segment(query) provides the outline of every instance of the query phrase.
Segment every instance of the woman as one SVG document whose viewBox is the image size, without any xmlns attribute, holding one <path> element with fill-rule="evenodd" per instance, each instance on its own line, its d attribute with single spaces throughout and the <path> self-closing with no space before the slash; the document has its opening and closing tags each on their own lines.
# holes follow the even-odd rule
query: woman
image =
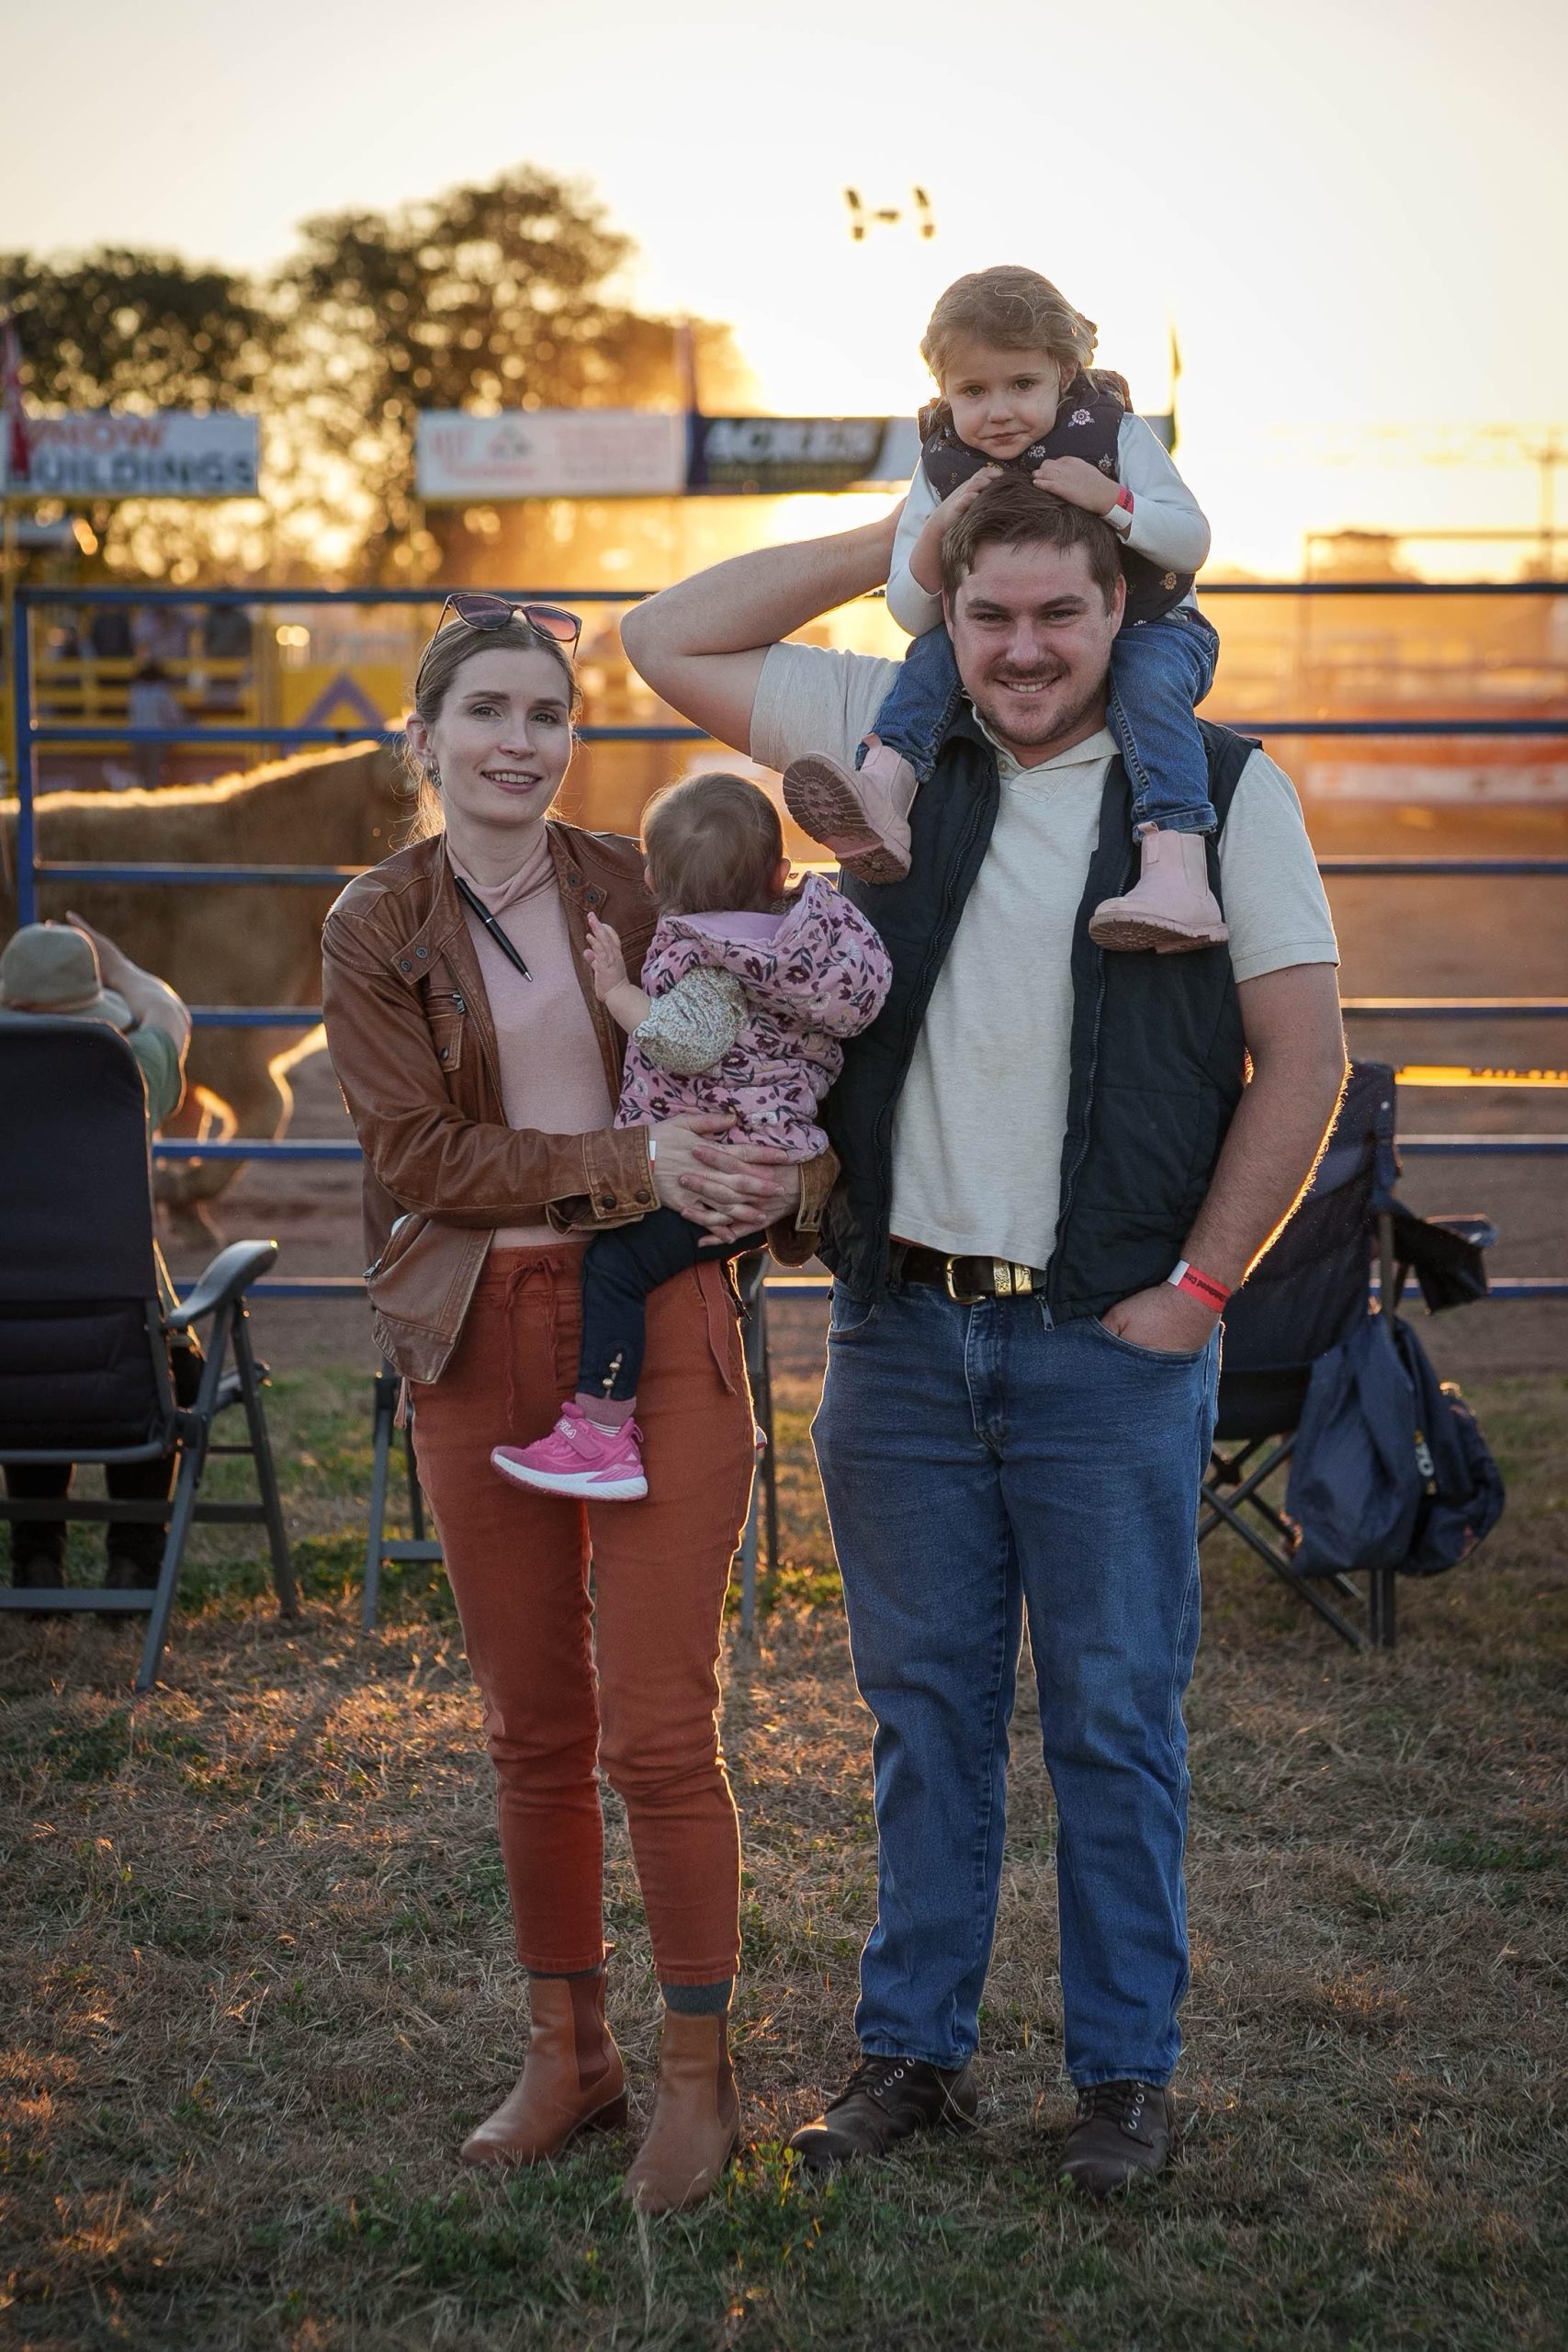
<svg viewBox="0 0 1568 2352">
<path fill-rule="evenodd" d="M 653 2119 L 626 2185 L 644 2211 L 665 2211 L 705 2195 L 735 2147 L 739 2115 L 725 2026 L 739 1955 L 739 1828 L 716 1734 L 721 1613 L 753 1466 L 753 1427 L 736 1317 L 719 1263 L 693 1270 L 653 1295 L 640 1408 L 650 1494 L 634 1513 L 530 1492 L 492 1471 L 491 1448 L 543 1437 L 574 1370 L 580 1332 L 579 1260 L 586 1234 L 671 1204 L 726 1239 L 784 1217 L 781 1246 L 806 1254 L 832 1162 L 786 1168 L 774 1154 L 715 1144 L 712 1120 L 614 1130 L 622 1038 L 594 998 L 583 960 L 590 913 L 614 925 L 636 969 L 655 922 L 635 841 L 584 832 L 547 817 L 573 752 L 575 619 L 558 609 L 464 595 L 423 653 L 407 737 L 422 779 L 423 837 L 349 885 L 326 922 L 324 1007 L 332 1058 L 364 1149 L 373 1322 L 379 1345 L 411 1384 L 421 1465 L 483 1703 L 519 1956 L 529 1973 L 531 2034 L 519 2083 L 461 2151 L 468 2162 L 529 2164 L 555 2154 L 578 2129 L 626 2120 L 622 2062 L 605 2023 L 599 1759 L 625 1803 L 665 2008 Z"/>
</svg>

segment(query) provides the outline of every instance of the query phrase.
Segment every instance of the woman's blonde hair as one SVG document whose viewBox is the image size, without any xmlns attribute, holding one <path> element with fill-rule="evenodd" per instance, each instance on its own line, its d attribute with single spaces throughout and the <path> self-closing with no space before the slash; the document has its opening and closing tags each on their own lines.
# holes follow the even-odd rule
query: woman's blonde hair
<svg viewBox="0 0 1568 2352">
<path fill-rule="evenodd" d="M 1097 341 L 1096 324 L 1073 307 L 1052 283 L 1034 271 L 1017 266 L 1000 266 L 962 277 L 945 290 L 935 306 L 919 348 L 938 384 L 943 384 L 955 344 L 971 337 L 1001 350 L 1045 350 L 1069 377 L 1091 360 Z"/>
<path fill-rule="evenodd" d="M 423 648 L 416 673 L 413 694 L 413 710 L 428 729 L 437 722 L 458 671 L 473 655 L 491 650 L 546 653 L 557 663 L 567 684 L 570 716 L 574 723 L 581 712 L 582 697 L 573 662 L 562 644 L 513 616 L 500 628 L 479 629 L 457 618 L 437 630 Z M 446 820 L 439 793 L 425 763 L 405 745 L 404 761 L 417 804 L 408 837 L 412 842 L 442 832 Z"/>
<path fill-rule="evenodd" d="M 704 772 L 668 786 L 654 796 L 644 811 L 642 836 L 651 889 L 661 911 L 692 914 L 727 910 L 774 911 L 779 904 L 775 886 L 777 867 L 785 855 L 780 815 L 769 797 L 751 781 L 728 772 Z"/>
</svg>

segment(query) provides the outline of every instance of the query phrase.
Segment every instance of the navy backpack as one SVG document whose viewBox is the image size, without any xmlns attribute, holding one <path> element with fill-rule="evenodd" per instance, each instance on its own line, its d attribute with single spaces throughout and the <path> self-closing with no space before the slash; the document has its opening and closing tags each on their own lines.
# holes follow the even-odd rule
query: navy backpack
<svg viewBox="0 0 1568 2352">
<path fill-rule="evenodd" d="M 1286 1512 L 1301 1530 L 1294 1571 L 1307 1576 L 1341 1570 L 1393 1568 L 1417 1575 L 1437 1575 L 1463 1560 L 1497 1522 L 1506 1500 L 1501 1475 L 1456 1384 L 1440 1382 L 1416 1334 L 1397 1316 L 1372 1311 L 1344 1342 L 1315 1360 L 1300 1422 L 1286 1497 Z"/>
</svg>

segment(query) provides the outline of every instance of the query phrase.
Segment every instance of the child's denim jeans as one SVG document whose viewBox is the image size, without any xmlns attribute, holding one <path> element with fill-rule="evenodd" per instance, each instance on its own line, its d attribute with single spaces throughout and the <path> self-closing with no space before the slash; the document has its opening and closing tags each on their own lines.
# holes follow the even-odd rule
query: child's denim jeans
<svg viewBox="0 0 1568 2352">
<path fill-rule="evenodd" d="M 1219 649 L 1217 632 L 1195 606 L 1179 605 L 1166 616 L 1120 631 L 1112 645 L 1108 723 L 1122 756 L 1132 788 L 1134 835 L 1149 827 L 1201 833 L 1213 831 L 1216 820 L 1208 793 L 1207 757 L 1192 712 L 1212 686 Z M 896 682 L 878 712 L 874 732 L 908 762 L 922 784 L 929 781 L 942 741 L 953 724 L 962 691 L 948 632 L 940 625 L 913 640 Z M 865 756 L 863 744 L 856 753 L 857 769 Z"/>
</svg>

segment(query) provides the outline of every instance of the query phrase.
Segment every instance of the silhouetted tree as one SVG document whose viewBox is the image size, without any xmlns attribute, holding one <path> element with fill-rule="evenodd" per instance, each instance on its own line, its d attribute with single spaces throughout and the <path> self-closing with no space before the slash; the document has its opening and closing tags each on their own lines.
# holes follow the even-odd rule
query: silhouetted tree
<svg viewBox="0 0 1568 2352">
<path fill-rule="evenodd" d="M 615 293 L 615 281 L 635 251 L 631 239 L 608 226 L 601 205 L 580 186 L 524 166 L 484 187 L 464 187 L 390 213 L 340 213 L 304 223 L 302 253 L 281 273 L 276 294 L 286 326 L 279 373 L 309 419 L 308 443 L 329 480 L 351 481 L 365 513 L 364 558 L 372 571 L 429 564 L 435 550 L 414 546 L 412 445 L 421 409 L 648 405 L 682 399 L 674 321 L 643 315 Z M 738 391 L 743 376 L 725 329 L 700 325 L 694 331 L 710 399 Z M 330 529 L 337 513 L 335 493 L 323 499 L 320 528 Z"/>
<path fill-rule="evenodd" d="M 40 408 L 255 405 L 261 411 L 266 512 L 162 501 L 102 505 L 93 515 L 111 567 L 191 581 L 220 570 L 368 579 L 427 574 L 444 560 L 440 536 L 495 537 L 495 517 L 475 511 L 420 534 L 413 501 L 413 433 L 420 409 L 645 405 L 681 399 L 675 322 L 639 313 L 615 287 L 636 249 L 583 187 L 524 165 L 487 187 L 465 187 L 388 212 L 342 212 L 305 222 L 299 252 L 265 281 L 167 256 L 109 248 L 66 259 L 0 254 L 0 292 L 8 292 L 23 345 L 25 390 Z M 694 332 L 710 405 L 742 397 L 746 379 L 726 329 L 699 323 Z"/>
</svg>

